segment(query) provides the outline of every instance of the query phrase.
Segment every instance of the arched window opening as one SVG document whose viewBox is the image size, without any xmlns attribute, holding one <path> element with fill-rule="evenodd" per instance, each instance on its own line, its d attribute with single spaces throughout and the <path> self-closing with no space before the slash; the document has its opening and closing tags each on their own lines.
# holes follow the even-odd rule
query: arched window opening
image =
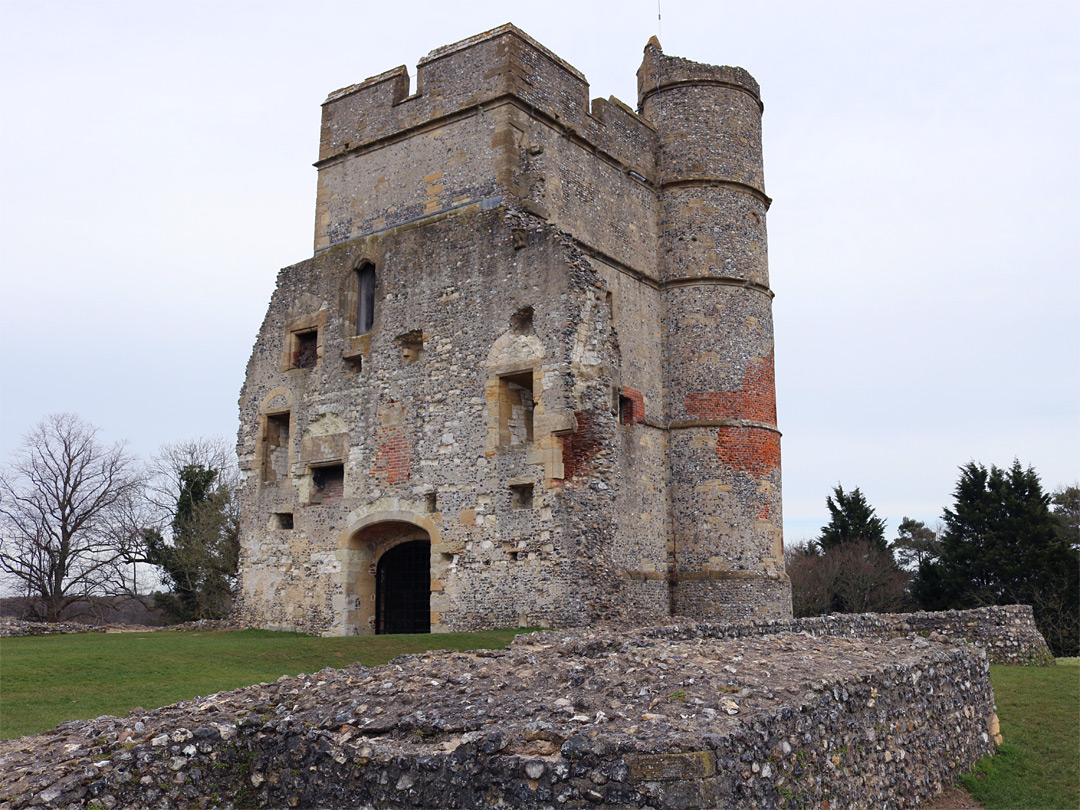
<svg viewBox="0 0 1080 810">
<path fill-rule="evenodd" d="M 374 321 L 374 310 L 376 278 L 374 264 L 366 263 L 357 270 L 358 288 L 356 330 L 357 335 L 371 333 Z"/>
</svg>

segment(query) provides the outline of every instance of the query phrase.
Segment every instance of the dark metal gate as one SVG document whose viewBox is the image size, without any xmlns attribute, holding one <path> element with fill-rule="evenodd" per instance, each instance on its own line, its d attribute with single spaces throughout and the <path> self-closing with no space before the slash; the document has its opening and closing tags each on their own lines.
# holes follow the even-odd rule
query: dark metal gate
<svg viewBox="0 0 1080 810">
<path fill-rule="evenodd" d="M 383 554 L 378 563 L 376 575 L 376 634 L 402 633 L 430 633 L 430 542 L 425 539 L 401 543 Z"/>
</svg>

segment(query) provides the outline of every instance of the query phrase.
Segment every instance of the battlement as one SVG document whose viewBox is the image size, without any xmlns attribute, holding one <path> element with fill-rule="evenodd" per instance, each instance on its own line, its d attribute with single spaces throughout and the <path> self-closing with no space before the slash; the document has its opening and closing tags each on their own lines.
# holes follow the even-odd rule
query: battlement
<svg viewBox="0 0 1080 810">
<path fill-rule="evenodd" d="M 418 63 L 416 92 L 409 95 L 409 73 L 404 65 L 331 93 L 324 103 L 319 160 L 319 168 L 350 153 L 361 152 L 407 134 L 410 130 L 452 121 L 505 100 L 512 100 L 532 114 L 547 120 L 569 136 L 582 138 L 645 177 L 650 176 L 656 144 L 652 128 L 624 103 L 614 98 L 589 101 L 589 84 L 581 72 L 510 23 L 473 37 L 434 50 Z"/>
</svg>

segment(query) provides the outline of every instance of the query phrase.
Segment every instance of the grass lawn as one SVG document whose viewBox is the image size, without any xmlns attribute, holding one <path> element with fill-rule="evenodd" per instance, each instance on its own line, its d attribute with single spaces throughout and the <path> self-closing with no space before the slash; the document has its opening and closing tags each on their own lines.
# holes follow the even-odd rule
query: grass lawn
<svg viewBox="0 0 1080 810">
<path fill-rule="evenodd" d="M 985 758 L 962 781 L 969 792 L 989 810 L 1075 810 L 1080 807 L 1080 659 L 1059 659 L 1056 667 L 1016 667 L 991 665 L 991 675 L 1004 741 L 996 756 Z"/>
<path fill-rule="evenodd" d="M 306 672 L 358 662 L 369 666 L 384 663 L 397 655 L 435 649 L 503 648 L 522 630 L 510 629 L 476 633 L 358 636 L 335 638 L 321 638 L 292 633 L 251 630 L 235 632 L 170 632 L 54 635 L 0 639 L 0 738 L 6 739 L 47 730 L 66 720 L 92 718 L 107 714 L 122 716 L 138 706 L 150 709 L 193 697 Z"/>
</svg>

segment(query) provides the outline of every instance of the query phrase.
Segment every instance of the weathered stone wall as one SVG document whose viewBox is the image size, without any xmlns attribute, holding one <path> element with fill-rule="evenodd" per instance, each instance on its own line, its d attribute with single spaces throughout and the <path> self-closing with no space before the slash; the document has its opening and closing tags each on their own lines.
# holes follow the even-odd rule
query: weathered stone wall
<svg viewBox="0 0 1080 810">
<path fill-rule="evenodd" d="M 530 215 L 480 209 L 448 219 L 415 223 L 335 247 L 283 272 L 251 361 L 242 399 L 241 466 L 245 473 L 242 619 L 258 626 L 333 634 L 372 631 L 373 568 L 382 553 L 404 539 L 431 539 L 432 630 L 462 630 L 493 626 L 567 624 L 667 614 L 667 579 L 643 589 L 626 571 L 666 572 L 666 458 L 663 442 L 641 438 L 648 428 L 618 424 L 618 383 L 656 392 L 658 373 L 650 379 L 628 368 L 616 379 L 619 345 L 602 275 L 563 233 Z M 374 326 L 358 348 L 348 308 L 354 266 L 372 260 L 379 272 Z M 501 378 L 526 372 L 533 382 L 532 438 L 518 437 L 504 421 Z M 319 358 L 313 368 L 288 368 L 288 342 L 295 323 L 319 325 Z M 288 462 L 282 475 L 268 473 L 267 418 L 289 419 Z M 314 501 L 313 474 L 326 461 L 341 461 L 345 471 L 343 496 Z M 417 355 L 404 355 L 402 337 L 419 335 Z M 530 487 L 530 503 L 516 503 L 513 488 Z M 277 528 L 274 515 L 290 514 L 291 528 Z"/>
<path fill-rule="evenodd" d="M 1055 660 L 1045 640 L 1035 624 L 1031 605 L 1008 605 L 965 610 L 887 614 L 839 614 L 790 620 L 749 623 L 694 623 L 653 628 L 644 632 L 649 636 L 677 638 L 731 638 L 792 632 L 807 633 L 817 636 L 888 639 L 915 634 L 948 644 L 967 644 L 983 650 L 991 663 L 1015 665 L 1053 665 Z"/>
<path fill-rule="evenodd" d="M 95 633 L 177 631 L 211 631 L 236 630 L 243 629 L 230 619 L 216 620 L 198 620 L 169 625 L 159 625 L 153 626 L 134 624 L 121 624 L 117 623 L 90 625 L 74 622 L 61 622 L 51 623 L 39 621 L 30 621 L 0 616 L 0 637 L 34 636 L 41 635 Z"/>
<path fill-rule="evenodd" d="M 208 805 L 224 807 L 592 807 L 771 808 L 790 807 L 907 808 L 926 803 L 991 750 L 996 723 L 986 657 L 970 646 L 953 647 L 917 637 L 886 639 L 815 638 L 805 633 L 718 639 L 701 630 L 682 634 L 602 631 L 520 637 L 508 651 L 417 654 L 369 670 L 357 665 L 200 698 L 151 712 L 67 723 L 44 735 L 0 743 L 0 803 L 13 810 L 26 807 L 185 808 Z"/>
<path fill-rule="evenodd" d="M 75 622 L 59 622 L 51 623 L 36 621 L 29 621 L 5 617 L 0 617 L 0 637 L 30 636 L 60 634 L 68 634 L 92 632 L 106 632 L 107 628 L 103 626 L 88 625 Z"/>
<path fill-rule="evenodd" d="M 515 625 L 563 626 L 600 621 L 649 622 L 670 613 L 740 619 L 790 616 L 789 584 L 783 570 L 779 455 L 765 234 L 758 87 L 744 71 L 668 58 L 650 41 L 642 71 L 661 86 L 641 89 L 641 116 L 616 100 L 588 102 L 588 84 L 577 70 L 510 25 L 431 52 L 419 65 L 414 94 L 402 67 L 331 94 L 323 105 L 314 258 L 282 270 L 247 370 L 241 398 L 242 620 L 258 626 L 325 634 L 372 633 L 386 610 L 377 581 L 386 552 L 405 542 L 430 543 L 427 626 L 435 632 Z"/>
</svg>

